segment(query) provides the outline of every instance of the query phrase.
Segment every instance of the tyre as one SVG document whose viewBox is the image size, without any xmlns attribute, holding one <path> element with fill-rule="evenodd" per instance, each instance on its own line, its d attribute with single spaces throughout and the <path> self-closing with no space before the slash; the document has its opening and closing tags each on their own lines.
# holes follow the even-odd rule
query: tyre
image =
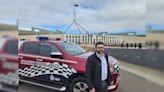
<svg viewBox="0 0 164 92">
<path fill-rule="evenodd" d="M 85 77 L 79 76 L 81 77 L 77 77 L 74 79 L 73 80 L 70 84 L 67 92 L 90 92 L 88 90 L 88 86 L 86 82 Z"/>
</svg>

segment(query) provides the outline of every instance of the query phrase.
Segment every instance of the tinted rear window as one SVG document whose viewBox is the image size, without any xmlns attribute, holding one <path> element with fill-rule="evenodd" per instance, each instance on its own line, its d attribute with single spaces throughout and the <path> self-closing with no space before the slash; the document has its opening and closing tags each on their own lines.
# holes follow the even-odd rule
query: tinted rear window
<svg viewBox="0 0 164 92">
<path fill-rule="evenodd" d="M 40 46 L 40 55 L 46 56 L 50 56 L 51 52 L 59 52 L 57 48 L 53 45 L 48 43 L 42 43 Z"/>
<path fill-rule="evenodd" d="M 17 55 L 18 53 L 18 41 L 9 41 L 6 45 L 5 50 L 7 53 Z"/>
<path fill-rule="evenodd" d="M 31 54 L 38 54 L 39 52 L 39 43 L 26 43 L 23 49 L 23 52 Z"/>
</svg>

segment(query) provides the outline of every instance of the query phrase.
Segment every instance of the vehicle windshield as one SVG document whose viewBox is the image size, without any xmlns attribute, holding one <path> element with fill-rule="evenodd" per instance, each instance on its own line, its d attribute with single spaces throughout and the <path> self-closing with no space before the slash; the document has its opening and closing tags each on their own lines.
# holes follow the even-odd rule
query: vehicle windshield
<svg viewBox="0 0 164 92">
<path fill-rule="evenodd" d="M 61 42 L 57 44 L 59 45 L 67 52 L 71 55 L 74 56 L 82 54 L 86 52 L 85 50 L 78 45 L 70 42 Z"/>
</svg>

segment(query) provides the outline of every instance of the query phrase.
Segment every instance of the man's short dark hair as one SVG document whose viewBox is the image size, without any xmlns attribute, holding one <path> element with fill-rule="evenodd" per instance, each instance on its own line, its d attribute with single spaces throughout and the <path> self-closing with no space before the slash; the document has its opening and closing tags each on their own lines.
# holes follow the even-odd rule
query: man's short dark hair
<svg viewBox="0 0 164 92">
<path fill-rule="evenodd" d="M 96 46 L 100 44 L 104 45 L 104 43 L 102 42 L 97 42 L 95 45 L 95 47 L 98 47 Z"/>
</svg>

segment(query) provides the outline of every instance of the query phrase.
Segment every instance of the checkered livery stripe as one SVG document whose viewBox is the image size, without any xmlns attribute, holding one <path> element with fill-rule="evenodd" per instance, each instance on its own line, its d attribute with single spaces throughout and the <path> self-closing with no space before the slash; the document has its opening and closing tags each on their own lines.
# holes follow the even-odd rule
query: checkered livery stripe
<svg viewBox="0 0 164 92">
<path fill-rule="evenodd" d="M 38 65 L 32 65 L 28 67 L 26 67 L 23 69 L 19 69 L 19 76 L 30 77 L 34 77 L 42 75 L 51 74 L 52 76 L 52 74 L 64 76 L 65 78 L 69 78 L 69 75 L 70 77 L 73 73 L 77 73 L 77 71 L 75 69 L 71 68 L 66 64 L 60 64 L 56 62 L 54 63 L 52 63 L 46 66 Z"/>
</svg>

